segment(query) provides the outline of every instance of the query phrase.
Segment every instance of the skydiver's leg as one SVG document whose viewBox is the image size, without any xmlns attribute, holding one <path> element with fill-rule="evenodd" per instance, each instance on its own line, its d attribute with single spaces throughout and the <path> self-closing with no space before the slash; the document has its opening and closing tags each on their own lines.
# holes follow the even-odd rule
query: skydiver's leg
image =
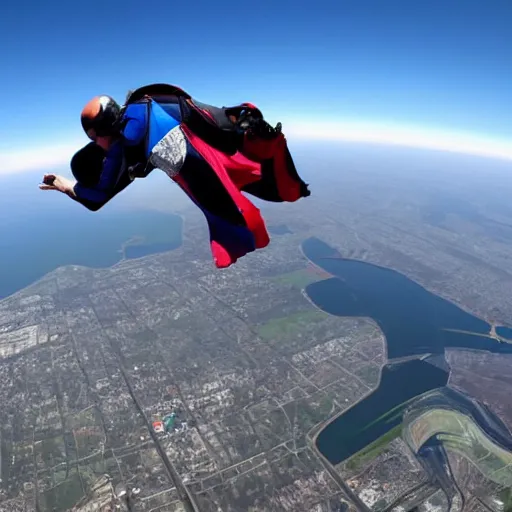
<svg viewBox="0 0 512 512">
<path fill-rule="evenodd" d="M 269 242 L 268 232 L 258 209 L 240 192 L 240 188 L 231 178 L 227 170 L 227 163 L 239 170 L 241 174 L 246 175 L 259 168 L 256 164 L 248 161 L 243 165 L 235 165 L 236 159 L 231 164 L 228 156 L 208 145 L 186 127 L 176 127 L 176 132 L 167 139 L 168 147 L 163 144 L 159 156 L 166 162 L 154 162 L 161 168 L 179 185 L 203 212 L 208 222 L 211 250 L 217 268 L 226 268 L 248 253 L 266 246 Z M 169 155 L 175 153 L 180 156 L 175 159 Z M 181 151 L 175 151 L 176 145 L 182 148 Z M 242 181 L 248 183 L 245 176 Z"/>
</svg>

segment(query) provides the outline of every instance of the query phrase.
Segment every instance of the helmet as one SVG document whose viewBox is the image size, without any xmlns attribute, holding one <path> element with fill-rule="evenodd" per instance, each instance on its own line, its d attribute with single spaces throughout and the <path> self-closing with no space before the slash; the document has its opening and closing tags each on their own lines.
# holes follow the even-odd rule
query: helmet
<svg viewBox="0 0 512 512">
<path fill-rule="evenodd" d="M 103 162 L 105 155 L 105 151 L 99 146 L 93 142 L 90 142 L 75 153 L 71 160 L 70 165 L 72 173 L 76 180 L 85 187 L 94 187 L 99 181 L 103 166 Z"/>
<path fill-rule="evenodd" d="M 114 135 L 116 131 L 116 126 L 121 109 L 118 103 L 112 97 L 105 95 L 95 97 L 88 102 L 83 109 L 81 115 L 81 123 L 83 128 L 86 133 L 93 128 L 97 136 L 107 136 Z"/>
</svg>

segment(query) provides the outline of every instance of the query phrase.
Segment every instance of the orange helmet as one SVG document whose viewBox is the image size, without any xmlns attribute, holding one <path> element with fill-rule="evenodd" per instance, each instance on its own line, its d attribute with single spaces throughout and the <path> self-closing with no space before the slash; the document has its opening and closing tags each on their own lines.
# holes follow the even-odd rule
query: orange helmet
<svg viewBox="0 0 512 512">
<path fill-rule="evenodd" d="M 86 104 L 81 113 L 81 123 L 84 130 L 87 134 L 92 128 L 97 136 L 107 136 L 114 135 L 117 130 L 117 123 L 121 109 L 117 102 L 112 97 L 105 95 L 101 95 L 93 98 Z"/>
</svg>

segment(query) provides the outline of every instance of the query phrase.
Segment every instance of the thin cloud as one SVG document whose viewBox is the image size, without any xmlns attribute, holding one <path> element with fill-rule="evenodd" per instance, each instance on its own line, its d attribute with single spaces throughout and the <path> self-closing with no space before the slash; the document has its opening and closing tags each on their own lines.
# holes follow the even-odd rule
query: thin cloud
<svg viewBox="0 0 512 512">
<path fill-rule="evenodd" d="M 28 143 L 26 147 L 7 150 L 0 149 L 0 175 L 6 175 L 40 170 L 43 173 L 50 172 L 57 168 L 64 166 L 68 166 L 73 155 L 78 149 L 84 145 L 83 139 L 58 145 L 48 145 L 36 147 Z"/>
<path fill-rule="evenodd" d="M 293 137 L 311 140 L 362 142 L 387 145 L 393 145 L 424 149 L 438 150 L 492 158 L 512 160 L 512 140 L 500 140 L 469 133 L 446 132 L 439 130 L 432 130 L 413 127 L 396 126 L 384 124 L 353 122 L 325 123 L 311 123 L 287 121 L 284 131 L 289 138 Z"/>
<path fill-rule="evenodd" d="M 512 141 L 499 140 L 477 135 L 429 130 L 416 127 L 395 126 L 387 124 L 353 122 L 319 123 L 309 123 L 287 119 L 283 119 L 284 131 L 289 139 L 295 138 L 311 140 L 361 142 L 445 151 L 485 157 L 512 160 Z M 68 165 L 72 156 L 85 142 L 82 139 L 57 145 L 31 146 L 7 150 L 0 150 L 0 175 L 39 171 L 48 172 Z"/>
</svg>

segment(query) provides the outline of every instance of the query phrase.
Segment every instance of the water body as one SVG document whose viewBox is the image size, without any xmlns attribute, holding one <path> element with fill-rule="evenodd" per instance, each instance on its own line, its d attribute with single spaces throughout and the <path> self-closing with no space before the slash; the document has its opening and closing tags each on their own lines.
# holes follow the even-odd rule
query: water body
<svg viewBox="0 0 512 512">
<path fill-rule="evenodd" d="M 383 370 L 381 382 L 377 390 L 330 424 L 317 436 L 317 447 L 331 463 L 336 464 L 346 459 L 393 428 L 401 422 L 404 403 L 430 390 L 446 385 L 448 377 L 448 369 L 438 362 L 443 361 L 445 347 L 458 347 L 504 353 L 512 353 L 512 345 L 498 342 L 485 336 L 492 328 L 488 323 L 463 311 L 455 305 L 431 293 L 399 272 L 363 262 L 344 259 L 332 248 L 316 238 L 309 238 L 302 245 L 305 256 L 317 265 L 335 277 L 306 286 L 306 293 L 319 308 L 333 315 L 370 317 L 379 325 L 386 338 L 389 359 L 425 354 L 435 354 L 431 360 L 423 361 L 414 359 L 395 365 L 388 365 Z"/>
<path fill-rule="evenodd" d="M 496 327 L 496 333 L 500 336 L 508 340 L 512 340 L 512 328 L 503 326 L 499 326 L 501 327 Z"/>
<path fill-rule="evenodd" d="M 381 382 L 377 390 L 325 427 L 317 438 L 316 445 L 320 452 L 333 464 L 338 464 L 371 443 L 402 422 L 402 417 L 407 401 L 430 390 L 446 385 L 449 375 L 446 371 L 419 359 L 415 359 L 410 361 L 387 366 L 383 368 Z"/>
<path fill-rule="evenodd" d="M 344 259 L 325 243 L 315 238 L 310 238 L 303 243 L 303 251 L 307 258 L 323 269 L 336 277 L 311 284 L 306 289 L 307 294 L 316 305 L 326 312 L 340 316 L 366 316 L 375 320 L 386 336 L 389 359 L 427 353 L 443 354 L 446 347 L 459 347 L 503 353 L 512 353 L 512 345 L 498 342 L 483 335 L 489 334 L 491 327 L 488 323 L 464 311 L 455 305 L 431 293 L 399 272 L 364 262 Z"/>
<path fill-rule="evenodd" d="M 64 212 L 46 212 L 42 219 L 40 213 L 13 215 L 2 224 L 0 243 L 1 264 L 0 269 L 0 299 L 5 297 L 29 285 L 49 272 L 60 266 L 73 264 L 96 268 L 104 268 L 112 266 L 124 258 L 136 258 L 177 248 L 182 244 L 182 218 L 176 215 L 149 211 L 105 212 L 93 213 L 76 209 Z"/>
</svg>

